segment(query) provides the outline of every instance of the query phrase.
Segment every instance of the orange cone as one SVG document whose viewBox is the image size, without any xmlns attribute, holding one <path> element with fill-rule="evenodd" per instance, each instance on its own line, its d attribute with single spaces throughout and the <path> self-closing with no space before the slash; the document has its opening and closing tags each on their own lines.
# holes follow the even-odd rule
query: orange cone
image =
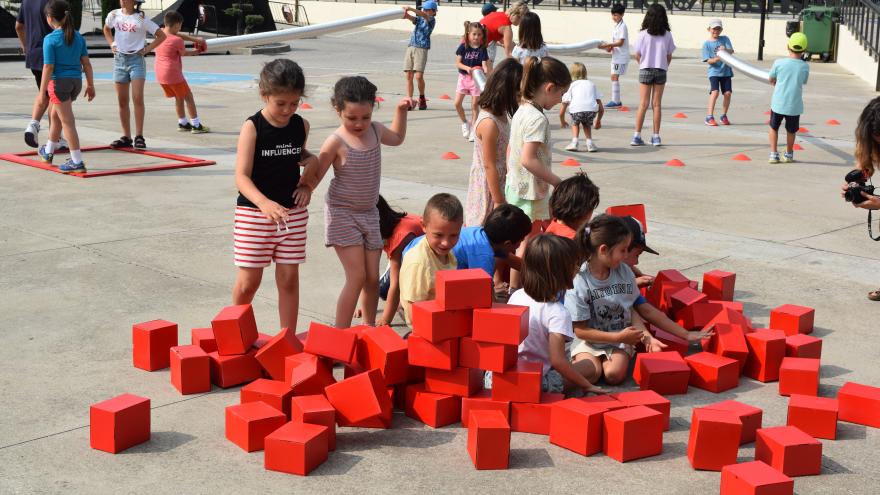
<svg viewBox="0 0 880 495">
<path fill-rule="evenodd" d="M 443 94 L 439 96 L 439 99 L 446 100 L 451 100 L 451 97 L 447 94 Z"/>
<path fill-rule="evenodd" d="M 751 161 L 750 157 L 744 154 L 740 153 L 732 157 L 732 160 L 739 161 Z"/>
<path fill-rule="evenodd" d="M 668 161 L 667 161 L 665 165 L 667 166 L 674 167 L 684 167 L 685 165 L 683 162 L 678 159 L 672 159 Z"/>
<path fill-rule="evenodd" d="M 828 125 L 836 126 L 841 124 L 840 123 L 838 120 L 834 119 L 830 119 L 825 122 Z"/>
<path fill-rule="evenodd" d="M 686 114 L 682 113 L 676 113 L 673 118 L 684 119 L 688 118 Z"/>
<path fill-rule="evenodd" d="M 797 144 L 794 144 L 793 149 L 793 150 L 798 151 L 803 151 L 804 149 L 801 145 Z"/>
<path fill-rule="evenodd" d="M 567 159 L 561 162 L 561 165 L 571 167 L 577 167 L 581 166 L 581 163 L 571 158 L 567 158 Z"/>
<path fill-rule="evenodd" d="M 304 102 L 298 107 L 303 110 L 308 110 L 313 109 L 313 106 L 308 103 Z"/>
<path fill-rule="evenodd" d="M 797 132 L 800 133 L 810 133 L 809 129 L 804 127 L 799 127 Z"/>
<path fill-rule="evenodd" d="M 630 110 L 630 108 L 625 106 L 621 106 L 620 108 L 619 106 L 619 111 L 622 112 L 629 112 Z"/>
<path fill-rule="evenodd" d="M 383 102 L 386 100 L 380 96 L 376 96 L 375 101 L 378 102 Z"/>
<path fill-rule="evenodd" d="M 769 115 L 772 113 L 770 112 L 772 111 L 768 110 L 764 112 L 764 115 Z"/>
<path fill-rule="evenodd" d="M 460 159 L 460 157 L 456 154 L 455 153 L 450 151 L 451 152 L 447 152 L 442 155 L 442 159 L 447 160 L 453 160 Z"/>
</svg>

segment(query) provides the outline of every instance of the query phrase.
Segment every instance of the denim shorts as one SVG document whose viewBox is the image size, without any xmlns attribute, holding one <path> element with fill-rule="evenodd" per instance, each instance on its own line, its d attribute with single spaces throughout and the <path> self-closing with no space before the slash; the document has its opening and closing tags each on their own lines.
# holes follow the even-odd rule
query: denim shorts
<svg viewBox="0 0 880 495">
<path fill-rule="evenodd" d="M 114 56 L 114 72 L 113 77 L 115 83 L 129 83 L 133 80 L 146 80 L 146 71 L 145 60 L 143 56 L 139 54 L 125 54 L 117 52 Z"/>
</svg>

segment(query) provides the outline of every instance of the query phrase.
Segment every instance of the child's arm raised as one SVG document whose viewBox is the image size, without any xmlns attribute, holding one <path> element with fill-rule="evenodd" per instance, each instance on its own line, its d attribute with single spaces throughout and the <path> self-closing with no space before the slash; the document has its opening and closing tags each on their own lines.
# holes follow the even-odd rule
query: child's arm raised
<svg viewBox="0 0 880 495">
<path fill-rule="evenodd" d="M 235 182 L 238 189 L 244 196 L 260 209 L 266 218 L 277 223 L 287 220 L 287 213 L 284 207 L 268 198 L 256 187 L 251 178 L 253 167 L 253 158 L 256 142 L 256 130 L 252 122 L 248 120 L 243 124 L 238 141 L 235 170 Z"/>
<path fill-rule="evenodd" d="M 550 332 L 549 337 L 550 362 L 552 367 L 567 381 L 586 392 L 601 393 L 605 393 L 605 390 L 593 384 L 573 367 L 565 351 L 565 338 L 562 334 Z"/>
<path fill-rule="evenodd" d="M 412 106 L 412 100 L 405 98 L 398 103 L 394 117 L 391 124 L 390 128 L 383 127 L 380 139 L 381 143 L 388 146 L 398 146 L 403 143 L 406 135 L 407 123 L 407 113 Z"/>
<path fill-rule="evenodd" d="M 536 177 L 546 182 L 555 187 L 561 182 L 561 179 L 548 168 L 545 167 L 537 155 L 540 147 L 544 143 L 538 142 L 525 142 L 522 149 L 521 162 L 523 167 Z"/>
<path fill-rule="evenodd" d="M 493 204 L 493 209 L 501 205 L 506 203 L 505 198 L 496 164 L 499 157 L 497 155 L 497 144 L 499 136 L 499 130 L 493 119 L 489 118 L 484 118 L 478 125 L 476 131 L 481 143 L 481 148 L 480 148 L 487 184 Z"/>
</svg>

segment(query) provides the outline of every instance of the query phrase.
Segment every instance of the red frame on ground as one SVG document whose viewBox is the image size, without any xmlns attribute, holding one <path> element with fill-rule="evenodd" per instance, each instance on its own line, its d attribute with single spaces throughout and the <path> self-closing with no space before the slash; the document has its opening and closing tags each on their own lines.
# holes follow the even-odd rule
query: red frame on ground
<svg viewBox="0 0 880 495">
<path fill-rule="evenodd" d="M 153 157 L 173 160 L 177 163 L 171 163 L 138 167 L 132 167 L 110 170 L 104 170 L 93 172 L 63 174 L 82 178 L 86 178 L 156 171 L 174 169 L 206 166 L 216 164 L 214 161 L 155 151 L 144 150 L 132 148 L 113 148 L 109 146 L 83 147 L 82 152 L 109 150 L 146 155 Z M 62 174 L 57 167 L 37 160 L 26 158 L 37 155 L 36 151 L 29 152 L 0 154 L 0 160 L 11 162 Z"/>
</svg>

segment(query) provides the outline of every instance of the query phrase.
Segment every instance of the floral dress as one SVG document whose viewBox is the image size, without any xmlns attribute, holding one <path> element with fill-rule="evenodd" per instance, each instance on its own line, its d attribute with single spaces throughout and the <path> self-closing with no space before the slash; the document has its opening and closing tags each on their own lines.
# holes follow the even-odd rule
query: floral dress
<svg viewBox="0 0 880 495">
<path fill-rule="evenodd" d="M 482 154 L 482 143 L 479 135 L 475 134 L 473 158 L 469 178 L 465 215 L 465 226 L 481 226 L 485 218 L 493 208 L 493 202 L 485 171 Z M 492 119 L 495 123 L 499 130 L 496 151 L 495 167 L 499 178 L 499 186 L 503 194 L 507 171 L 506 162 L 506 153 L 509 140 L 509 121 L 495 116 L 485 110 L 481 110 L 477 118 L 474 129 L 485 119 Z"/>
</svg>

